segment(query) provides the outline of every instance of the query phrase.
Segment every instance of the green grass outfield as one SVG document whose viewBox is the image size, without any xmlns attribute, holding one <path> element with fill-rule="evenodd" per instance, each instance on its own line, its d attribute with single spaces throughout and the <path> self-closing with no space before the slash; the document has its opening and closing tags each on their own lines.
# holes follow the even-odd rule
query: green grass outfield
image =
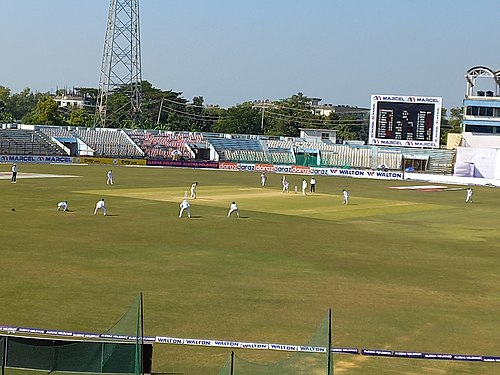
<svg viewBox="0 0 500 375">
<path fill-rule="evenodd" d="M 281 194 L 280 175 L 268 175 L 268 186 L 261 189 L 259 174 L 180 169 L 114 167 L 115 186 L 106 186 L 106 166 L 49 166 L 20 164 L 18 184 L 0 179 L 0 325 L 8 325 L 92 332 L 105 332 L 127 309 L 141 290 L 144 294 L 146 335 L 305 345 L 332 307 L 334 346 L 463 354 L 500 355 L 500 190 L 487 187 L 474 187 L 474 204 L 465 205 L 465 190 L 429 191 L 388 189 L 394 186 L 430 185 L 405 181 L 375 181 L 335 177 L 318 177 L 316 195 Z M 500 364 L 382 358 L 335 354 L 335 374 L 357 375 L 402 374 L 500 374 Z M 155 344 L 153 371 L 189 374 L 217 374 L 228 357 L 231 349 Z M 199 181 L 198 198 L 191 203 L 192 220 L 178 218 L 179 203 L 193 181 Z M 270 361 L 286 358 L 288 353 L 237 349 L 237 355 L 249 360 Z M 97 199 L 106 198 L 109 216 L 92 215 Z M 23 172 L 79 176 L 59 178 L 23 178 Z M 225 218 L 232 200 L 238 203 L 242 218 Z M 70 213 L 55 212 L 59 200 L 69 200 Z M 350 206 L 341 205 L 343 187 L 351 193 Z M 301 176 L 289 176 L 291 190 L 300 184 Z M 0 165 L 0 172 L 9 172 L 10 165 Z"/>
</svg>

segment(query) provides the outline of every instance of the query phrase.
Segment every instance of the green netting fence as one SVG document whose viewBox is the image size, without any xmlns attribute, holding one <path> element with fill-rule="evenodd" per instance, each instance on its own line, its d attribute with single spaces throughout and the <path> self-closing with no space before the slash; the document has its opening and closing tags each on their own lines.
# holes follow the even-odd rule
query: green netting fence
<svg viewBox="0 0 500 375">
<path fill-rule="evenodd" d="M 295 156 L 297 165 L 315 167 L 320 165 L 318 157 L 318 154 L 304 153 L 297 153 Z"/>
<path fill-rule="evenodd" d="M 127 312 L 102 336 L 108 338 L 104 340 L 77 340 L 73 338 L 63 339 L 57 339 L 23 336 L 0 336 L 1 359 L 2 375 L 6 368 L 32 369 L 52 372 L 56 371 L 82 373 L 115 373 L 139 375 L 144 372 L 151 372 L 152 350 L 152 344 L 144 345 L 143 340 L 142 295 L 139 295 Z"/>
<path fill-rule="evenodd" d="M 6 347 L 5 345 L 6 341 L 5 337 L 1 337 L 0 335 L 0 361 L 1 371 L 1 375 L 4 375 L 5 371 L 6 363 L 5 364 L 6 360 L 5 351 Z"/>
<path fill-rule="evenodd" d="M 135 345 L 127 343 L 83 342 L 22 337 L 4 337 L 7 349 L 5 367 L 10 368 L 21 368 L 51 371 L 89 372 L 94 373 L 134 373 L 134 361 L 130 359 L 134 357 Z"/>
<path fill-rule="evenodd" d="M 106 333 L 112 335 L 125 335 L 135 337 L 134 343 L 133 362 L 134 367 L 132 372 L 136 375 L 143 373 L 142 364 L 142 360 L 143 334 L 143 316 L 142 293 L 137 296 L 137 297 L 128 310 Z"/>
<path fill-rule="evenodd" d="M 318 328 L 316 332 L 303 348 L 310 348 L 321 347 L 325 349 L 324 352 L 295 352 L 292 354 L 286 353 L 287 357 L 280 361 L 266 364 L 250 361 L 240 356 L 233 353 L 220 371 L 218 375 L 301 375 L 305 374 L 312 375 L 333 375 L 333 353 L 328 354 L 331 349 L 331 314 L 329 313 Z"/>
</svg>

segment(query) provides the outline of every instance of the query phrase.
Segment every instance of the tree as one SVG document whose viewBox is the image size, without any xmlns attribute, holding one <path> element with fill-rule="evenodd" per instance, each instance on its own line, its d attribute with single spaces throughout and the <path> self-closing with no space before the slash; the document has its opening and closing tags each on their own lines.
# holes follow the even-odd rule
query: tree
<svg viewBox="0 0 500 375">
<path fill-rule="evenodd" d="M 255 108 L 251 102 L 246 102 L 229 108 L 224 112 L 225 116 L 215 122 L 213 126 L 213 131 L 224 133 L 247 134 L 256 134 L 260 133 L 261 123 L 261 117 L 259 111 Z"/>
<path fill-rule="evenodd" d="M 327 123 L 329 129 L 336 130 L 337 138 L 343 140 L 361 140 L 366 142 L 368 138 L 368 118 L 364 112 L 355 111 L 351 112 L 339 113 L 332 112 L 328 117 Z"/>
<path fill-rule="evenodd" d="M 189 129 L 189 123 L 183 117 L 185 110 L 184 106 L 187 101 L 181 97 L 181 93 L 169 90 L 163 91 L 154 87 L 147 81 L 141 81 L 141 88 L 142 98 L 141 111 L 138 113 L 131 113 L 130 99 L 128 95 L 129 90 L 126 86 L 118 88 L 109 94 L 107 105 L 107 118 L 106 127 L 121 128 L 139 128 L 150 129 L 155 128 L 165 130 L 185 130 Z"/>
<path fill-rule="evenodd" d="M 93 125 L 93 115 L 89 114 L 85 109 L 81 108 L 78 108 L 70 110 L 69 115 L 66 121 L 67 121 L 69 125 L 83 127 L 92 127 Z"/>
<path fill-rule="evenodd" d="M 13 121 L 12 115 L 8 109 L 7 103 L 8 103 L 10 96 L 10 89 L 7 88 L 3 86 L 0 86 L 0 123 L 9 123 Z"/>
<path fill-rule="evenodd" d="M 360 111 L 355 107 L 344 112 L 338 113 L 333 111 L 327 116 L 318 113 L 313 105 L 314 100 L 305 96 L 301 92 L 289 98 L 271 103 L 257 103 L 256 106 L 262 108 L 264 120 L 265 134 L 272 135 L 291 136 L 295 137 L 299 136 L 301 128 L 325 129 L 336 130 L 339 138 L 349 140 L 361 140 L 366 141 L 368 137 L 368 119 L 365 111 Z"/>
<path fill-rule="evenodd" d="M 450 114 L 449 125 L 451 129 L 451 131 L 457 133 L 461 133 L 462 131 L 463 110 L 463 108 L 461 107 L 455 107 L 450 110 Z"/>
<path fill-rule="evenodd" d="M 300 132 L 300 128 L 311 127 L 315 127 L 317 123 L 322 121 L 321 117 L 315 114 L 312 104 L 312 99 L 305 96 L 300 92 L 294 95 L 289 98 L 274 102 L 265 108 L 264 120 L 264 126 L 265 134 L 272 135 L 295 136 L 299 136 Z"/>
<path fill-rule="evenodd" d="M 12 115 L 15 120 L 20 120 L 29 113 L 35 108 L 38 100 L 46 94 L 39 93 L 35 94 L 31 92 L 30 88 L 25 88 L 19 93 L 11 95 L 9 99 L 6 101 L 7 109 Z"/>
<path fill-rule="evenodd" d="M 213 124 L 218 118 L 217 114 L 207 109 L 204 105 L 204 99 L 201 95 L 193 98 L 192 103 L 186 105 L 185 110 L 187 118 L 186 120 L 188 127 L 186 130 L 197 132 L 208 132 L 212 131 Z"/>
<path fill-rule="evenodd" d="M 338 123 L 334 128 L 336 131 L 336 137 L 342 140 L 356 140 L 358 139 L 357 134 L 352 128 L 351 124 L 347 123 Z"/>
<path fill-rule="evenodd" d="M 13 121 L 12 116 L 8 110 L 7 111 L 7 107 L 4 101 L 2 100 L 0 100 L 0 123 L 10 123 Z"/>
<path fill-rule="evenodd" d="M 118 128 L 131 127 L 132 117 L 130 110 L 130 100 L 125 93 L 121 90 L 117 90 L 108 95 L 107 106 L 107 117 L 106 121 L 105 126 L 111 128 Z"/>
<path fill-rule="evenodd" d="M 451 116 L 447 117 L 447 110 L 443 108 L 442 110 L 441 123 L 441 128 L 440 143 L 444 145 L 447 143 L 447 139 L 448 133 L 462 133 L 462 129 L 463 109 L 462 107 L 455 107 L 450 110 L 450 115 Z"/>
<path fill-rule="evenodd" d="M 2 101 L 5 103 L 7 103 L 10 97 L 11 90 L 10 89 L 0 85 L 0 101 Z"/>
<path fill-rule="evenodd" d="M 57 103 L 48 95 L 44 97 L 39 99 L 37 103 L 36 108 L 28 114 L 23 117 L 22 121 L 27 124 L 57 125 L 66 125 L 62 117 L 59 112 L 59 108 Z"/>
</svg>

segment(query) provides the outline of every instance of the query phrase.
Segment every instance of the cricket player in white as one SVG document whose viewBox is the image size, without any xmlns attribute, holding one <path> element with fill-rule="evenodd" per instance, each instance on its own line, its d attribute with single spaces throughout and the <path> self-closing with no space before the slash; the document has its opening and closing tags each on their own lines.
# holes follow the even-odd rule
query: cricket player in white
<svg viewBox="0 0 500 375">
<path fill-rule="evenodd" d="M 349 194 L 344 188 L 343 193 L 343 202 L 342 202 L 343 204 L 348 205 L 349 198 Z"/>
<path fill-rule="evenodd" d="M 107 173 L 107 180 L 106 184 L 113 185 L 113 175 L 112 170 L 109 170 Z"/>
<path fill-rule="evenodd" d="M 306 195 L 307 186 L 307 182 L 306 179 L 303 179 L 302 182 L 302 195 Z"/>
<path fill-rule="evenodd" d="M 68 202 L 66 201 L 62 201 L 57 204 L 57 211 L 68 211 Z"/>
<path fill-rule="evenodd" d="M 282 181 L 282 192 L 284 193 L 288 193 L 289 191 L 289 182 L 287 181 L 285 176 L 283 176 Z"/>
<path fill-rule="evenodd" d="M 472 196 L 473 198 L 473 192 L 472 188 L 468 188 L 467 191 L 466 195 L 466 199 L 465 202 L 468 203 L 473 203 Z"/>
<path fill-rule="evenodd" d="M 98 210 L 102 210 L 103 211 L 103 215 L 106 216 L 107 211 L 105 205 L 104 198 L 100 200 L 96 203 L 95 211 L 94 209 L 94 215 L 96 215 Z"/>
<path fill-rule="evenodd" d="M 190 199 L 196 199 L 196 194 L 197 194 L 196 190 L 197 188 L 198 182 L 196 182 L 192 184 L 190 190 Z"/>
<path fill-rule="evenodd" d="M 239 212 L 239 210 L 235 202 L 233 201 L 228 212 L 227 217 L 229 218 L 233 212 L 236 212 L 236 214 L 238 218 L 240 217 Z"/>
<path fill-rule="evenodd" d="M 185 209 L 186 210 L 188 218 L 190 218 L 190 205 L 187 199 L 185 199 L 180 203 L 180 207 L 179 218 L 183 217 L 182 216 Z"/>
<path fill-rule="evenodd" d="M 260 178 L 261 176 L 261 186 L 264 187 L 266 183 L 267 179 L 266 173 L 264 172 L 262 172 Z"/>
</svg>

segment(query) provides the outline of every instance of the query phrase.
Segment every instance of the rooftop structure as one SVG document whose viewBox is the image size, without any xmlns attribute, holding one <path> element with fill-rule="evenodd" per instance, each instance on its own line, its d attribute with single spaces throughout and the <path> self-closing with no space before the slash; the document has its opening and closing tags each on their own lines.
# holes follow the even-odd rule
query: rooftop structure
<svg viewBox="0 0 500 375">
<path fill-rule="evenodd" d="M 463 103 L 464 117 L 463 115 L 462 131 L 467 132 L 485 134 L 500 134 L 500 71 L 494 71 L 486 67 L 481 66 L 477 66 L 468 70 L 465 76 L 467 84 L 467 89 Z M 489 79 L 486 85 L 478 80 L 483 78 Z"/>
</svg>

